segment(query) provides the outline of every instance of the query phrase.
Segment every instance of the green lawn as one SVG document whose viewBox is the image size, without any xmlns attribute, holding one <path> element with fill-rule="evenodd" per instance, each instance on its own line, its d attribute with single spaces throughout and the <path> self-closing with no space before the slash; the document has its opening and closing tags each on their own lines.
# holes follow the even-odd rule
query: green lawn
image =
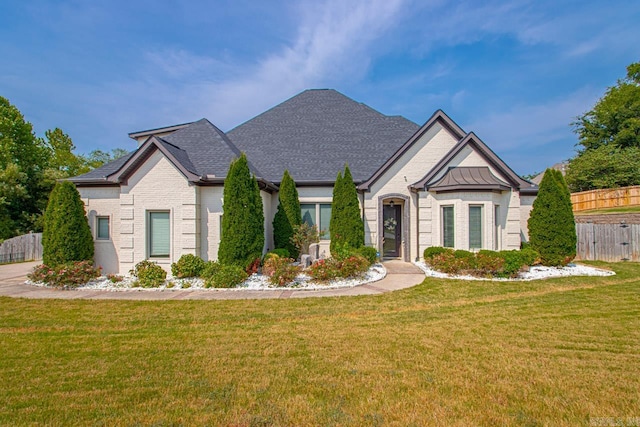
<svg viewBox="0 0 640 427">
<path fill-rule="evenodd" d="M 573 214 L 577 216 L 584 215 L 599 215 L 606 214 L 629 213 L 640 213 L 640 206 L 622 206 L 624 207 L 605 208 L 592 210 L 588 210 L 576 212 Z"/>
<path fill-rule="evenodd" d="M 623 422 L 640 416 L 640 264 L 597 264 L 614 268 L 619 275 L 605 278 L 571 278 L 519 283 L 467 282 L 430 279 L 415 288 L 379 296 L 247 301 L 177 301 L 145 302 L 0 299 L 0 425 L 230 425 L 237 426 L 414 425 L 587 425 L 597 417 L 612 417 Z"/>
</svg>

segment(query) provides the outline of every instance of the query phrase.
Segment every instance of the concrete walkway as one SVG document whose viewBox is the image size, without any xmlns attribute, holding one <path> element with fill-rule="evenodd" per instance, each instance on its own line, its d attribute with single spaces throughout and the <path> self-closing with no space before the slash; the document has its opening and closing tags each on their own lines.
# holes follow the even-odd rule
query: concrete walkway
<svg viewBox="0 0 640 427">
<path fill-rule="evenodd" d="M 260 299 L 323 297 L 366 295 L 375 295 L 412 287 L 422 282 L 425 278 L 424 273 L 414 265 L 400 261 L 388 261 L 383 263 L 387 271 L 387 276 L 382 280 L 349 288 L 318 290 L 285 289 L 264 291 L 235 289 L 201 290 L 125 291 L 83 290 L 62 290 L 38 287 L 25 284 L 27 274 L 41 261 L 0 265 L 0 296 L 23 298 L 60 299 L 106 299 L 129 300 L 171 300 Z"/>
</svg>

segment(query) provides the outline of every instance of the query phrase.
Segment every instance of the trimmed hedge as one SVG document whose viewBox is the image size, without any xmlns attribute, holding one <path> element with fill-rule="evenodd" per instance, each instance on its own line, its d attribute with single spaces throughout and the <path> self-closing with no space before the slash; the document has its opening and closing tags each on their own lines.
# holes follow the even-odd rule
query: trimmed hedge
<svg viewBox="0 0 640 427">
<path fill-rule="evenodd" d="M 165 282 L 167 274 L 165 270 L 156 263 L 148 260 L 144 260 L 136 264 L 131 272 L 137 279 L 136 284 L 141 287 L 152 288 L 160 287 Z"/>
<path fill-rule="evenodd" d="M 220 265 L 219 269 L 209 278 L 205 279 L 205 287 L 210 288 L 210 287 L 219 288 L 233 288 L 245 281 L 248 277 L 248 276 L 244 268 L 236 265 Z"/>
<path fill-rule="evenodd" d="M 538 262 L 538 255 L 535 250 L 528 248 L 522 250 L 500 251 L 481 250 L 477 253 L 461 250 L 454 251 L 448 248 L 431 247 L 424 250 L 426 264 L 438 271 L 449 274 L 466 274 L 483 277 L 515 277 L 525 269 Z"/>
</svg>

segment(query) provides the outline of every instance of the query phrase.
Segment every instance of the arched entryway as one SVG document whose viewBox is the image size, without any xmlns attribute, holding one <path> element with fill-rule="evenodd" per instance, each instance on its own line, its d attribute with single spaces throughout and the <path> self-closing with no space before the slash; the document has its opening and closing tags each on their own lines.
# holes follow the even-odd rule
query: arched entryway
<svg viewBox="0 0 640 427">
<path fill-rule="evenodd" d="M 378 202 L 378 246 L 382 259 L 400 259 L 409 262 L 409 197 L 401 194 L 387 194 L 379 197 Z"/>
</svg>

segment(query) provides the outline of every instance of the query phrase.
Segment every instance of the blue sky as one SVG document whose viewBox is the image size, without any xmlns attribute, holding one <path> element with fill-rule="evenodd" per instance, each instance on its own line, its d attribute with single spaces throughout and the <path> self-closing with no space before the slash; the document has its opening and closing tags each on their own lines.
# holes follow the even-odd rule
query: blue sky
<svg viewBox="0 0 640 427">
<path fill-rule="evenodd" d="M 135 148 L 135 142 L 126 136 L 130 132 L 192 121 L 205 117 L 226 131 L 307 88 L 333 88 L 388 115 L 402 115 L 421 125 L 440 107 L 467 131 L 474 131 L 519 174 L 530 174 L 574 155 L 576 139 L 570 125 L 575 117 L 589 110 L 608 87 L 626 74 L 625 66 L 640 60 L 640 1 L 580 1 L 514 0 L 508 1 L 380 0 L 252 1 L 244 0 L 200 1 L 57 1 L 3 0 L 0 7 L 0 93 L 19 108 L 40 136 L 49 128 L 60 127 L 71 136 L 81 154 L 96 149 Z"/>
</svg>

